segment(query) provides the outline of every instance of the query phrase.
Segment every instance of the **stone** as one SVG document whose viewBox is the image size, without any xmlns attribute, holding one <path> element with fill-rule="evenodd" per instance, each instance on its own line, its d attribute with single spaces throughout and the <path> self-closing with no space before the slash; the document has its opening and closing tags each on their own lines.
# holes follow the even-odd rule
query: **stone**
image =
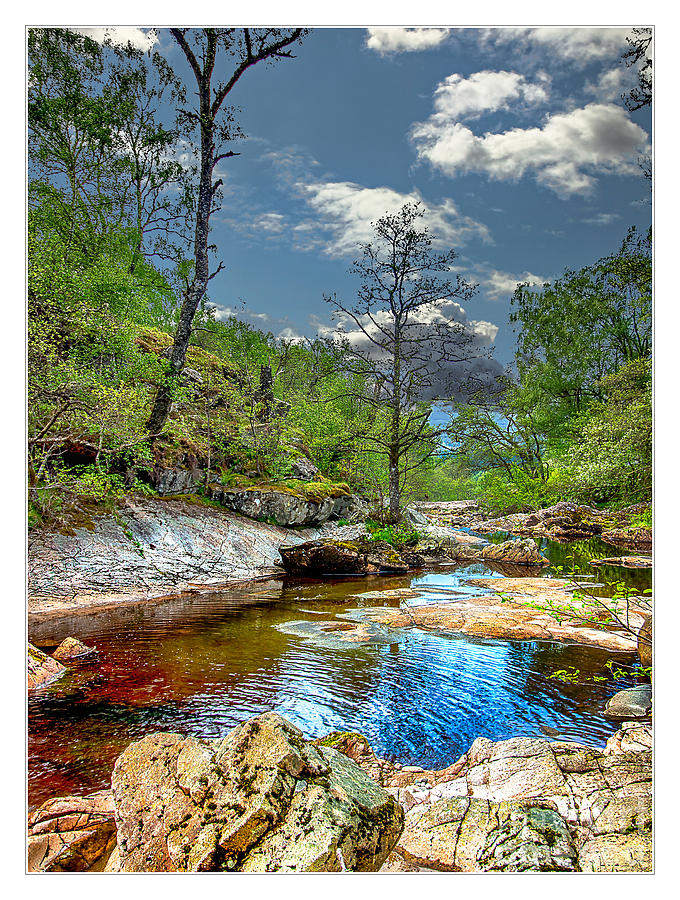
<svg viewBox="0 0 680 900">
<path fill-rule="evenodd" d="M 611 718 L 627 718 L 644 717 L 651 714 L 652 700 L 652 685 L 640 685 L 619 691 L 608 700 L 603 714 Z"/>
<path fill-rule="evenodd" d="M 653 564 L 652 558 L 644 556 L 626 556 L 622 557 L 610 557 L 598 559 L 594 559 L 590 561 L 590 566 L 597 567 L 607 565 L 633 569 L 636 568 L 651 568 Z"/>
<path fill-rule="evenodd" d="M 637 550 L 651 551 L 652 547 L 652 530 L 649 528 L 614 528 L 603 531 L 602 538 L 606 542 L 614 545 Z"/>
<path fill-rule="evenodd" d="M 65 673 L 66 669 L 59 661 L 52 658 L 45 653 L 29 643 L 27 649 L 27 684 L 28 690 L 38 689 L 48 685 Z"/>
<path fill-rule="evenodd" d="M 96 649 L 86 645 L 75 637 L 69 636 L 61 642 L 52 655 L 53 658 L 60 661 L 66 661 L 78 659 L 96 653 Z"/>
<path fill-rule="evenodd" d="M 634 832 L 627 834 L 608 834 L 596 836 L 585 844 L 578 855 L 581 872 L 651 872 L 653 868 L 652 859 L 653 842 L 651 832 Z"/>
<path fill-rule="evenodd" d="M 317 747 L 306 741 L 300 731 L 275 713 L 265 713 L 234 728 L 220 742 L 208 742 L 172 733 L 156 733 L 130 745 L 116 762 L 111 780 L 118 828 L 119 867 L 121 872 L 173 871 L 373 871 L 379 869 L 394 846 L 403 828 L 403 809 L 353 761 L 331 747 Z"/>
<path fill-rule="evenodd" d="M 540 552 L 534 540 L 530 539 L 517 539 L 509 540 L 497 545 L 490 545 L 482 549 L 481 554 L 483 560 L 509 564 L 515 566 L 547 567 L 550 563 Z"/>
<path fill-rule="evenodd" d="M 51 799 L 44 803 L 28 817 L 27 868 L 29 872 L 101 871 L 105 868 L 116 845 L 116 829 L 113 798 L 110 791 L 99 791 L 84 797 L 67 796 Z"/>
<path fill-rule="evenodd" d="M 247 517 L 262 520 L 270 520 L 281 527 L 312 526 L 320 525 L 332 517 L 343 518 L 343 512 L 351 506 L 347 498 L 351 496 L 346 489 L 331 486 L 327 494 L 325 486 L 323 493 L 309 495 L 292 490 L 282 490 L 275 487 L 247 488 L 238 490 L 223 488 L 217 485 L 212 485 L 209 490 L 212 499 L 229 509 Z"/>
<path fill-rule="evenodd" d="M 205 479 L 205 473 L 195 465 L 188 467 L 165 467 L 157 463 L 152 470 L 151 479 L 154 487 L 160 495 L 185 494 L 191 494 L 195 492 L 198 486 Z"/>
<path fill-rule="evenodd" d="M 423 527 L 427 527 L 430 525 L 430 521 L 426 515 L 413 506 L 407 506 L 402 511 L 402 519 L 403 523 L 413 528 L 418 530 Z"/>
<path fill-rule="evenodd" d="M 330 574 L 404 574 L 408 572 L 409 566 L 390 545 L 382 541 L 359 540 L 351 541 L 339 541 L 328 539 L 322 539 L 298 544 L 292 547 L 281 547 L 280 552 L 284 568 L 288 574 L 311 576 Z"/>
<path fill-rule="evenodd" d="M 300 456 L 293 460 L 291 466 L 293 477 L 303 481 L 312 481 L 320 474 L 318 467 L 308 458 L 304 456 Z"/>
<path fill-rule="evenodd" d="M 652 666 L 653 660 L 653 615 L 650 613 L 645 619 L 638 633 L 637 646 L 638 653 L 642 666 L 648 667 Z"/>
</svg>

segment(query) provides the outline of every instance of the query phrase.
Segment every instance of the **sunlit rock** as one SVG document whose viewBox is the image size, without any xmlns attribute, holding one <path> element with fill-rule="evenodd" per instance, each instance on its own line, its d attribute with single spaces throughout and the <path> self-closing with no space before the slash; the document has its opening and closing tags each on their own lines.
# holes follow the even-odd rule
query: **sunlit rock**
<svg viewBox="0 0 680 900">
<path fill-rule="evenodd" d="M 27 686 L 29 690 L 44 687 L 60 677 L 66 670 L 64 666 L 60 663 L 29 643 L 27 650 Z"/>
</svg>

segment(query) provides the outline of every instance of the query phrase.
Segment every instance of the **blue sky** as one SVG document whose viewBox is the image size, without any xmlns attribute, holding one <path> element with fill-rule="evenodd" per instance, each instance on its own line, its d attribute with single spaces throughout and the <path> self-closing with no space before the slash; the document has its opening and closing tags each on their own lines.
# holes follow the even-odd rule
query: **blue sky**
<svg viewBox="0 0 680 900">
<path fill-rule="evenodd" d="M 465 306 L 469 326 L 504 366 L 512 360 L 515 340 L 508 324 L 509 300 L 517 280 L 547 281 L 616 250 L 630 225 L 646 228 L 651 220 L 649 182 L 642 177 L 637 158 L 650 145 L 651 111 L 627 112 L 620 96 L 634 82 L 635 73 L 620 61 L 628 28 L 323 28 L 315 29 L 296 50 L 296 58 L 249 70 L 231 96 L 248 139 L 233 147 L 242 154 L 221 164 L 226 191 L 222 208 L 213 218 L 213 239 L 226 268 L 211 284 L 210 298 L 224 317 L 232 311 L 280 337 L 329 333 L 330 311 L 321 298 L 328 292 L 350 300 L 358 283 L 347 271 L 361 241 L 371 238 L 370 222 L 408 200 L 420 199 L 426 207 L 426 220 L 440 247 L 458 252 L 456 271 L 480 285 L 477 296 Z M 158 46 L 189 82 L 191 76 L 168 31 L 158 31 Z"/>
</svg>

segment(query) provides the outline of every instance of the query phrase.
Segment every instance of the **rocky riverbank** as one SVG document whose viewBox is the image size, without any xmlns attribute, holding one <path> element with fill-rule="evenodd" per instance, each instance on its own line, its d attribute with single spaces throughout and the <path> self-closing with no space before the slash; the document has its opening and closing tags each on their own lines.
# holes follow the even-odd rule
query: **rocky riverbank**
<svg viewBox="0 0 680 900">
<path fill-rule="evenodd" d="M 84 797 L 56 798 L 45 803 L 29 818 L 28 871 L 250 871 L 254 872 L 363 871 L 405 872 L 420 871 L 650 871 L 652 862 L 652 743 L 650 726 L 627 723 L 600 750 L 570 742 L 520 737 L 494 743 L 480 736 L 460 759 L 443 770 L 425 770 L 417 766 L 400 767 L 377 757 L 361 734 L 337 733 L 313 742 L 275 713 L 266 713 L 239 725 L 218 741 L 203 741 L 177 734 L 156 733 L 132 744 L 117 758 L 110 789 Z"/>
</svg>

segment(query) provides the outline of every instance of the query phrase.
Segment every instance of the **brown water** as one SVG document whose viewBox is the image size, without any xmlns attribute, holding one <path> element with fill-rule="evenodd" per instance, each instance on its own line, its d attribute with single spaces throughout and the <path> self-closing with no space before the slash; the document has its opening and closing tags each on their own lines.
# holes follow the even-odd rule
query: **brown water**
<svg viewBox="0 0 680 900">
<path fill-rule="evenodd" d="M 474 591 L 466 579 L 492 572 L 480 564 L 463 568 L 438 569 L 403 578 L 360 578 L 313 583 L 296 581 L 258 583 L 229 593 L 185 597 L 160 603 L 44 623 L 31 632 L 31 640 L 47 650 L 71 633 L 98 649 L 97 659 L 87 659 L 45 690 L 31 695 L 28 704 L 29 750 L 29 805 L 66 792 L 81 794 L 108 786 L 114 759 L 129 742 L 155 730 L 173 730 L 209 738 L 218 737 L 235 724 L 266 710 L 275 710 L 315 737 L 336 729 L 359 730 L 368 737 L 377 753 L 404 764 L 443 767 L 458 758 L 480 734 L 495 740 L 517 735 L 544 736 L 543 725 L 565 737 L 601 747 L 617 726 L 600 713 L 606 698 L 628 682 L 565 684 L 549 677 L 555 670 L 575 666 L 585 674 L 607 674 L 604 664 L 613 655 L 596 649 L 540 642 L 513 642 L 438 635 L 423 631 L 377 627 L 371 643 L 349 644 L 319 628 L 321 622 L 355 615 L 360 603 L 349 594 L 413 585 L 420 593 L 416 602 L 441 602 L 449 594 Z M 617 657 L 623 663 L 631 661 L 630 655 Z"/>
</svg>

